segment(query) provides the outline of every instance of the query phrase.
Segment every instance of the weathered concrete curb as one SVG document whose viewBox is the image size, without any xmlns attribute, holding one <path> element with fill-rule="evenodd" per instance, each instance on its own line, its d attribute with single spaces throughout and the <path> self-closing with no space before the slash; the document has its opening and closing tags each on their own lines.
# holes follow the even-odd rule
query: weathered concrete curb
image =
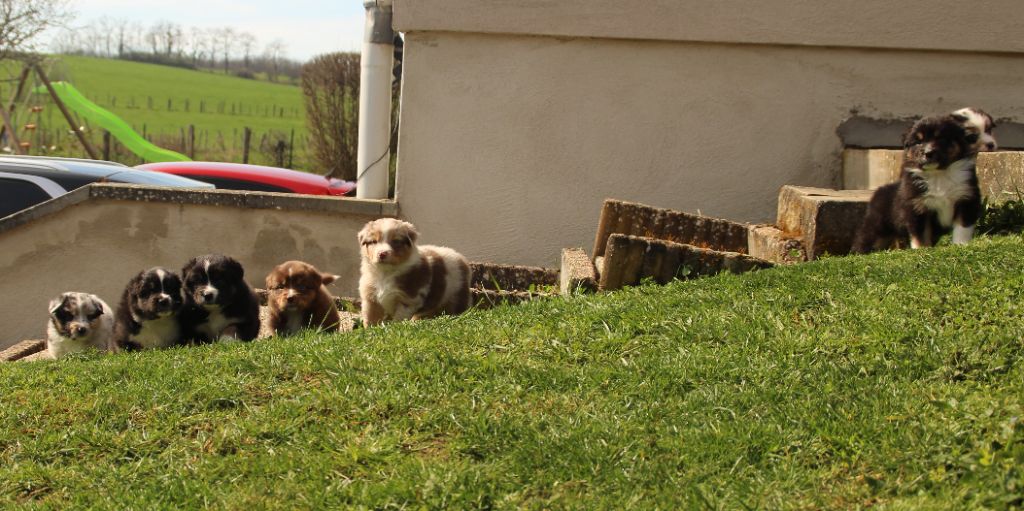
<svg viewBox="0 0 1024 511">
<path fill-rule="evenodd" d="M 639 284 L 644 278 L 651 278 L 660 284 L 665 284 L 676 278 L 689 279 L 713 275 L 725 271 L 740 273 L 774 266 L 771 262 L 735 252 L 718 251 L 670 241 L 619 234 L 612 234 L 608 240 L 608 251 L 602 262 L 599 288 L 606 291 L 618 289 L 624 286 Z"/>
<path fill-rule="evenodd" d="M 872 191 L 868 190 L 835 190 L 819 188 L 788 186 L 782 188 L 779 195 L 777 225 L 786 237 L 802 239 L 807 259 L 812 260 L 825 254 L 844 255 L 849 252 L 856 232 L 866 212 Z"/>
<path fill-rule="evenodd" d="M 1024 191 L 1024 151 L 998 151 L 978 154 L 977 169 L 980 188 L 983 196 L 992 201 L 1001 201 L 1021 198 Z M 843 153 L 843 185 L 845 189 L 874 189 L 882 185 L 898 180 L 902 163 L 902 151 L 883 149 L 846 149 Z"/>
<path fill-rule="evenodd" d="M 745 253 L 748 248 L 748 225 L 736 222 L 612 199 L 606 199 L 603 205 L 592 254 L 595 259 L 605 256 L 609 235 L 622 234 L 670 241 L 699 247 L 732 252 Z"/>
<path fill-rule="evenodd" d="M 46 344 L 45 340 L 27 340 L 16 344 L 0 352 L 0 362 L 13 361 L 22 359 L 33 354 L 41 352 L 46 349 Z"/>
<path fill-rule="evenodd" d="M 555 269 L 537 267 L 471 262 L 470 266 L 472 271 L 471 288 L 494 290 L 526 291 L 539 286 L 546 286 L 555 287 L 559 281 L 559 271 Z"/>
<path fill-rule="evenodd" d="M 782 231 L 774 226 L 762 225 L 750 226 L 748 255 L 778 264 L 793 264 L 806 261 L 807 259 L 803 243 L 799 238 L 789 237 Z"/>
<path fill-rule="evenodd" d="M 562 295 L 566 295 L 584 292 L 593 292 L 597 290 L 598 279 L 594 263 L 582 248 L 568 248 L 562 250 L 560 276 L 560 291 Z"/>
</svg>

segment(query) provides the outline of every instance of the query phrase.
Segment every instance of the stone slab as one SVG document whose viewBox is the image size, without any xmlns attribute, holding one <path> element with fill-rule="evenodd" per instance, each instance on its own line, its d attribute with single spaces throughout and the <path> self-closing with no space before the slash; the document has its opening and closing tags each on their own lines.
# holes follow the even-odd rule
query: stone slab
<svg viewBox="0 0 1024 511">
<path fill-rule="evenodd" d="M 32 340 L 26 340 L 9 347 L 0 352 L 0 362 L 13 361 L 21 359 L 38 352 L 45 350 L 46 346 L 45 340 L 37 339 Z"/>
<path fill-rule="evenodd" d="M 582 248 L 567 248 L 562 250 L 560 276 L 560 292 L 564 295 L 596 291 L 598 282 L 595 265 Z"/>
<path fill-rule="evenodd" d="M 559 270 L 539 267 L 470 262 L 470 266 L 472 271 L 471 288 L 494 290 L 523 291 L 536 290 L 540 287 L 553 287 L 559 284 Z"/>
<path fill-rule="evenodd" d="M 978 154 L 977 169 L 979 184 L 982 194 L 987 200 L 994 201 L 1016 200 L 1021 198 L 1024 191 L 1024 151 L 997 151 Z M 843 189 L 875 189 L 884 184 L 898 180 L 902 162 L 902 151 L 883 149 L 846 149 L 843 153 Z"/>
<path fill-rule="evenodd" d="M 807 259 L 813 260 L 825 254 L 842 255 L 849 253 L 853 239 L 866 212 L 872 191 L 868 190 L 837 190 L 808 187 L 784 186 L 779 193 L 777 225 L 785 237 L 802 239 Z"/>
</svg>

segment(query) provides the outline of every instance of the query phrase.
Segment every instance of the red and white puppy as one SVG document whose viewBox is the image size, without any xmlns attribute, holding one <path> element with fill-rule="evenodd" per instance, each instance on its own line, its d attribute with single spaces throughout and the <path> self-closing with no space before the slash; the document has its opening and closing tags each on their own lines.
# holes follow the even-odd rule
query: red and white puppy
<svg viewBox="0 0 1024 511">
<path fill-rule="evenodd" d="M 312 328 L 324 331 L 339 331 L 339 317 L 334 298 L 325 287 L 337 279 L 337 275 L 320 273 L 313 265 L 300 261 L 288 261 L 275 267 L 265 279 L 268 292 L 269 325 L 274 335 L 289 335 L 306 328 Z"/>
<path fill-rule="evenodd" d="M 418 233 L 412 224 L 392 218 L 369 221 L 358 234 L 361 251 L 360 295 L 362 302 L 362 320 L 366 326 L 377 325 L 387 320 L 423 319 L 444 314 L 455 315 L 463 312 L 470 307 L 470 283 L 471 271 L 467 261 L 461 254 L 447 247 L 417 245 Z"/>
</svg>

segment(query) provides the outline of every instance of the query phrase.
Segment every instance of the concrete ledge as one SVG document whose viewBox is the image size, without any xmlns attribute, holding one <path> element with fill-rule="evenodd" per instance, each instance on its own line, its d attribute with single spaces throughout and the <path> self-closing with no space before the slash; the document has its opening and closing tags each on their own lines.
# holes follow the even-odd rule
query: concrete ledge
<svg viewBox="0 0 1024 511">
<path fill-rule="evenodd" d="M 624 201 L 607 199 L 603 204 L 598 226 L 593 253 L 594 258 L 605 256 L 609 235 L 620 234 L 658 239 L 722 251 L 745 253 L 748 247 L 748 228 L 747 224 Z"/>
<path fill-rule="evenodd" d="M 255 192 L 228 190 L 199 190 L 120 184 L 92 184 L 9 216 L 0 219 L 0 233 L 88 200 L 93 199 L 146 202 L 157 202 L 256 209 L 266 209 L 371 216 L 398 216 L 398 205 L 392 200 L 373 200 L 265 192 Z"/>
<path fill-rule="evenodd" d="M 902 151 L 885 149 L 846 149 L 843 153 L 843 185 L 845 189 L 875 189 L 880 186 L 898 180 L 902 163 Z M 1024 191 L 1024 151 L 998 151 L 978 154 L 977 170 L 980 188 L 983 196 L 990 200 L 998 201 L 1021 198 Z"/>
<path fill-rule="evenodd" d="M 717 274 L 723 271 L 742 273 L 756 269 L 772 267 L 772 263 L 740 253 L 719 251 L 663 240 L 618 234 L 609 237 L 607 255 L 603 257 L 599 289 L 607 291 L 638 284 L 644 279 L 650 278 L 662 285 L 678 278 L 689 279 Z"/>
<path fill-rule="evenodd" d="M 1011 0 L 996 0 L 986 3 L 984 9 L 951 0 L 935 0 L 925 9 L 918 4 L 877 0 L 833 0 L 826 5 L 810 0 L 763 0 L 756 2 L 740 0 L 649 0 L 639 3 L 616 0 L 493 0 L 394 0 L 394 27 L 401 32 L 425 31 L 490 33 L 571 37 L 834 47 L 878 48 L 1016 53 L 1024 52 L 1024 40 L 1018 37 L 1018 27 L 1024 23 L 1019 5 Z M 933 28 L 947 25 L 953 19 L 962 30 L 937 31 Z"/>
<path fill-rule="evenodd" d="M 791 264 L 806 261 L 806 254 L 803 243 L 800 239 L 787 236 L 783 231 L 773 226 L 751 226 L 750 230 L 748 255 L 778 264 Z"/>
<path fill-rule="evenodd" d="M 560 289 L 561 294 L 566 295 L 584 292 L 592 292 L 597 290 L 598 279 L 594 262 L 590 259 L 582 248 L 569 248 L 561 250 Z"/>
<path fill-rule="evenodd" d="M 865 214 L 872 192 L 868 190 L 836 190 L 806 187 L 784 186 L 779 193 L 777 226 L 783 232 L 785 237 L 802 239 L 807 259 L 812 260 L 825 254 L 844 255 L 849 252 L 856 232 Z"/>
</svg>

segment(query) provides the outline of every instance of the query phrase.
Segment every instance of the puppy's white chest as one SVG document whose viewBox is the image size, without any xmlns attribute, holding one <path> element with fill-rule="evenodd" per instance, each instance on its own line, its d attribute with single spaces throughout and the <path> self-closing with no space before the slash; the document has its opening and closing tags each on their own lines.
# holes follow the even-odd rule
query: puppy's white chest
<svg viewBox="0 0 1024 511">
<path fill-rule="evenodd" d="M 925 206 L 930 210 L 935 211 L 941 225 L 948 227 L 952 225 L 956 203 L 972 195 L 972 188 L 969 182 L 971 177 L 970 170 L 951 169 L 944 171 L 926 172 L 922 174 L 928 188 L 922 198 Z"/>
<path fill-rule="evenodd" d="M 219 308 L 214 308 L 208 311 L 209 315 L 205 323 L 199 329 L 202 333 L 206 335 L 211 339 L 216 339 L 220 337 L 223 332 L 235 323 L 235 319 L 226 317 Z"/>
<path fill-rule="evenodd" d="M 176 343 L 180 336 L 180 328 L 176 317 L 172 315 L 167 317 L 146 321 L 141 324 L 141 328 L 138 334 L 132 336 L 132 340 L 144 348 L 162 348 L 171 346 Z"/>
</svg>

